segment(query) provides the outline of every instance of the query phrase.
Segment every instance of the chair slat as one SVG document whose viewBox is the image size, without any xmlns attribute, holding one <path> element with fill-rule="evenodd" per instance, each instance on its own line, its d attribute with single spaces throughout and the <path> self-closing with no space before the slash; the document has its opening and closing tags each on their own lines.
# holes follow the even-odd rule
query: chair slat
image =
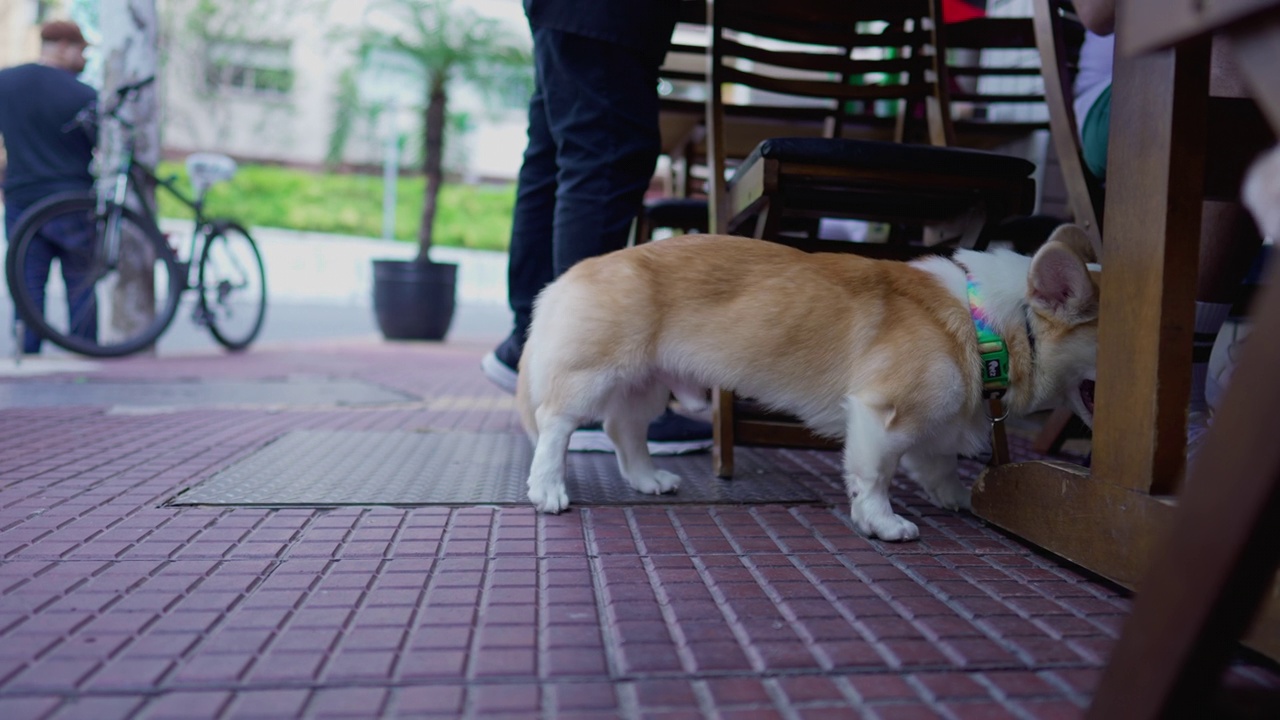
<svg viewBox="0 0 1280 720">
<path fill-rule="evenodd" d="M 723 82 L 799 97 L 824 98 L 835 100 L 859 100 L 900 99 L 907 96 L 919 96 L 927 90 L 927 85 L 920 82 L 905 82 L 859 85 L 772 77 L 743 72 L 727 67 L 721 76 Z"/>
<path fill-rule="evenodd" d="M 741 59 L 765 64 L 770 67 L 810 71 L 852 74 L 875 72 L 893 73 L 917 70 L 928 65 L 930 60 L 923 56 L 903 57 L 886 56 L 882 59 L 852 59 L 847 49 L 841 54 L 834 52 L 786 52 L 725 41 L 721 56 L 727 59 Z M 769 74 L 762 70 L 760 74 Z"/>
<path fill-rule="evenodd" d="M 1020 77 L 1030 77 L 1037 78 L 1041 77 L 1041 69 L 1037 67 L 961 67 L 951 66 L 948 73 L 953 77 L 961 76 L 965 77 L 974 76 L 981 76 L 990 77 L 997 76 Z M 1043 102 L 1043 93 L 1037 95 Z"/>
</svg>

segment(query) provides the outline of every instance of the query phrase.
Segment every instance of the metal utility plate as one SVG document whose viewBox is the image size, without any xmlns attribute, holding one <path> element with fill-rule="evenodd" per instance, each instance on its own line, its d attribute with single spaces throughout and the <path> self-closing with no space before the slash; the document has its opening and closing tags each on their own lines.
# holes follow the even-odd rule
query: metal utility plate
<svg viewBox="0 0 1280 720">
<path fill-rule="evenodd" d="M 168 506 L 220 505 L 261 507 L 363 505 L 454 505 L 527 503 L 526 482 L 532 451 L 526 437 L 509 433 L 322 431 L 293 431 L 170 500 Z M 722 504 L 821 502 L 819 494 L 768 462 L 730 482 L 713 477 L 707 454 L 656 458 L 659 467 L 681 474 L 684 480 L 676 493 L 657 496 L 636 493 L 620 477 L 613 453 L 570 453 L 567 480 L 570 502 L 582 505 L 617 505 L 685 503 Z"/>
<path fill-rule="evenodd" d="M 417 398 L 364 382 L 352 380 L 316 378 L 283 378 L 278 380 L 228 381 L 112 382 L 48 382 L 0 383 L 0 407 L 10 408 L 29 407 L 104 406 L 122 408 L 171 408 L 237 406 L 347 406 L 412 402 Z"/>
</svg>

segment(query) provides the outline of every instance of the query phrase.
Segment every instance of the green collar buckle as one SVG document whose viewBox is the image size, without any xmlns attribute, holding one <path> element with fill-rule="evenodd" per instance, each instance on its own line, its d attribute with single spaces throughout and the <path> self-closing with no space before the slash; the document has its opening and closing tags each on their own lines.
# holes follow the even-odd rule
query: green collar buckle
<svg viewBox="0 0 1280 720">
<path fill-rule="evenodd" d="M 982 371 L 984 396 L 1002 396 L 1009 387 L 1009 354 L 1006 342 L 998 334 L 981 328 L 978 332 L 978 347 L 983 365 Z"/>
</svg>

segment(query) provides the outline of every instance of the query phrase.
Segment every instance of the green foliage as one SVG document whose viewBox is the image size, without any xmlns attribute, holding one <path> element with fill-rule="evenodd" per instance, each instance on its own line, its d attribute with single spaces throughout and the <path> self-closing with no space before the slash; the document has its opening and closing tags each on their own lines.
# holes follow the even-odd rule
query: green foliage
<svg viewBox="0 0 1280 720">
<path fill-rule="evenodd" d="M 526 39 L 495 19 L 486 17 L 454 0 L 376 0 L 367 7 L 364 30 L 357 54 L 357 65 L 366 66 L 376 51 L 388 52 L 416 66 L 425 85 L 422 137 L 422 150 L 425 172 L 435 181 L 424 186 L 424 192 L 434 194 L 438 189 L 447 135 L 451 129 L 448 124 L 450 86 L 455 79 L 465 79 L 475 88 L 491 96 L 497 88 L 509 88 L 513 77 L 531 77 L 532 62 Z M 428 211 L 419 230 L 420 256 L 426 257 L 438 233 L 444 243 L 444 228 L 439 227 L 433 214 Z M 446 205 L 447 198 L 435 203 L 429 197 L 426 202 L 428 208 Z M 341 138 L 333 140 L 332 147 L 341 152 Z"/>
<path fill-rule="evenodd" d="M 383 182 L 380 176 L 310 172 L 268 165 L 242 165 L 233 181 L 213 187 L 207 200 L 208 215 L 233 217 L 249 225 L 380 238 L 382 229 Z M 514 184 L 501 187 L 447 184 L 442 188 L 435 230 L 436 245 L 502 251 L 508 248 L 514 199 Z M 424 195 L 424 180 L 420 175 L 398 179 L 395 233 L 397 241 L 416 242 Z M 190 218 L 192 213 L 161 188 L 157 193 L 162 217 Z M 189 188 L 184 168 L 180 163 L 164 162 L 159 169 L 160 177 L 179 176 L 179 188 Z"/>
</svg>

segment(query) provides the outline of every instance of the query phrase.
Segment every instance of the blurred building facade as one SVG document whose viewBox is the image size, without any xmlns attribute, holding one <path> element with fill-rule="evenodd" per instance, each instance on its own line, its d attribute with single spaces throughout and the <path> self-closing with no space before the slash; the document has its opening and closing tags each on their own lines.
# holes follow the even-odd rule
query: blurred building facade
<svg viewBox="0 0 1280 720">
<path fill-rule="evenodd" d="M 413 68 L 384 62 L 374 67 L 357 67 L 357 53 L 371 8 L 382 0 L 156 0 L 161 19 L 160 88 L 163 144 L 167 155 L 177 156 L 196 151 L 222 152 L 244 160 L 312 167 L 334 164 L 349 167 L 379 167 L 388 156 L 388 140 L 399 138 L 398 163 L 412 170 L 421 160 L 421 124 L 424 80 L 416 76 Z M 515 89 L 507 94 L 483 94 L 461 81 L 452 84 L 449 111 L 452 119 L 445 167 L 469 179 L 509 181 L 518 172 L 527 124 L 527 94 Z M 39 54 L 38 27 L 44 20 L 69 17 L 80 23 L 91 40 L 96 37 L 96 3 L 89 0 L 1 0 L 0 5 L 0 67 L 33 61 Z M 454 0 L 458 10 L 498 19 L 518 38 L 531 43 L 520 0 Z M 84 79 L 94 85 L 92 60 Z"/>
</svg>

